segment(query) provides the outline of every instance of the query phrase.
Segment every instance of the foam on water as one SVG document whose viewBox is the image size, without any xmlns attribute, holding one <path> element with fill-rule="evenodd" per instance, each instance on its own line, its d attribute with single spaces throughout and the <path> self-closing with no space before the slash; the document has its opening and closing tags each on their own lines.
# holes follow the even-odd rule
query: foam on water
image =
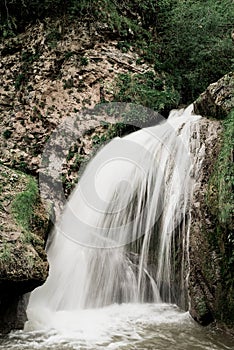
<svg viewBox="0 0 234 350">
<path fill-rule="evenodd" d="M 186 214 L 189 210 L 189 204 L 192 194 L 193 180 L 190 175 L 191 169 L 195 163 L 190 153 L 190 139 L 200 117 L 192 114 L 192 106 L 184 111 L 172 112 L 168 121 L 152 127 L 140 130 L 122 139 L 115 139 L 102 149 L 90 163 L 70 198 L 62 216 L 55 229 L 52 242 L 48 249 L 48 257 L 50 265 L 49 277 L 44 285 L 31 293 L 28 309 L 29 321 L 34 321 L 30 315 L 36 316 L 36 310 L 48 309 L 55 312 L 100 307 L 115 303 L 155 301 L 153 302 L 172 301 L 174 272 L 173 249 L 178 235 L 182 237 L 182 260 L 184 259 L 186 231 L 188 233 L 189 222 L 185 225 Z M 155 269 L 148 269 L 149 251 L 154 239 L 155 261 Z M 186 289 L 183 285 L 184 276 L 181 271 L 181 290 Z M 132 246 L 136 241 L 140 242 L 137 249 Z M 39 310 L 38 318 L 42 316 Z M 130 257 L 137 256 L 137 260 Z"/>
<path fill-rule="evenodd" d="M 118 349 L 127 350 L 145 350 L 149 349 L 154 350 L 217 350 L 232 349 L 230 340 L 215 333 L 208 332 L 207 329 L 198 326 L 191 318 L 188 313 L 181 310 L 175 305 L 162 303 L 152 304 L 147 303 L 141 304 L 129 304 L 115 304 L 98 309 L 87 309 L 74 312 L 70 311 L 59 311 L 55 313 L 44 310 L 39 310 L 43 316 L 40 322 L 37 318 L 37 324 L 31 324 L 33 329 L 38 328 L 42 329 L 39 331 L 31 330 L 28 323 L 25 330 L 12 333 L 6 340 L 0 340 L 0 349 L 5 350 L 99 350 L 109 349 L 112 350 Z M 47 324 L 43 321 L 47 318 Z M 34 315 L 29 315 L 34 319 Z"/>
</svg>

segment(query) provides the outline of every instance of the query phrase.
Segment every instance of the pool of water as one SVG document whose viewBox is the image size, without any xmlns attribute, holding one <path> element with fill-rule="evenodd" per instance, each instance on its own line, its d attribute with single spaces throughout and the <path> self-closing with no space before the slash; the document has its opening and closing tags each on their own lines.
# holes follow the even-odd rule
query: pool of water
<svg viewBox="0 0 234 350">
<path fill-rule="evenodd" d="M 174 305 L 162 304 L 115 304 L 104 308 L 88 310 L 51 312 L 47 310 L 41 310 L 41 319 L 35 318 L 33 313 L 29 314 L 30 321 L 26 323 L 25 330 L 13 332 L 6 336 L 0 336 L 0 350 L 31 350 L 35 349 L 46 350 L 102 350 L 106 349 L 112 350 L 116 349 L 129 350 L 144 350 L 148 349 L 157 350 L 211 350 L 234 349 L 234 340 L 223 333 L 207 328 L 202 327 L 195 323 L 189 315 Z"/>
</svg>

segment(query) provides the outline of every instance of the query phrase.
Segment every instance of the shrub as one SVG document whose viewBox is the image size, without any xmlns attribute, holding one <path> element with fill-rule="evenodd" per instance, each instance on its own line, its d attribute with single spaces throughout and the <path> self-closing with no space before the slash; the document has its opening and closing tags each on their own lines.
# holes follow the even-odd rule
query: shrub
<svg viewBox="0 0 234 350">
<path fill-rule="evenodd" d="M 115 89 L 115 100 L 119 102 L 130 102 L 141 105 L 159 112 L 168 112 L 172 107 L 176 107 L 178 105 L 179 97 L 178 93 L 174 90 L 173 86 L 167 80 L 163 80 L 155 75 L 154 71 L 149 71 L 142 74 L 119 74 L 117 78 Z"/>
<path fill-rule="evenodd" d="M 11 137 L 12 133 L 12 131 L 8 129 L 6 129 L 5 131 L 4 129 L 3 136 L 5 139 L 9 139 Z"/>
<path fill-rule="evenodd" d="M 30 178 L 27 186 L 26 190 L 21 193 L 18 194 L 12 204 L 12 211 L 18 224 L 27 232 L 30 231 L 31 223 L 32 225 L 32 220 L 34 213 L 34 207 L 38 199 L 38 189 L 37 184 L 35 180 Z"/>
<path fill-rule="evenodd" d="M 162 0 L 158 2 L 161 7 L 161 14 L 159 31 L 162 39 L 161 45 L 162 53 L 163 69 L 173 76 L 176 89 L 181 92 L 183 102 L 193 101 L 210 83 L 215 81 L 231 70 L 231 64 L 234 53 L 231 32 L 233 24 L 233 17 L 231 9 L 233 5 L 233 0 L 202 0 L 194 1 L 190 0 L 184 1 L 168 1 Z"/>
</svg>

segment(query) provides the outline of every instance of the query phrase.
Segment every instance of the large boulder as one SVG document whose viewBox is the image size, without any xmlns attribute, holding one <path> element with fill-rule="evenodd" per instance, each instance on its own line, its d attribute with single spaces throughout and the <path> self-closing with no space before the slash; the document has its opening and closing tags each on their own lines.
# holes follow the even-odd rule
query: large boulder
<svg viewBox="0 0 234 350">
<path fill-rule="evenodd" d="M 4 333 L 14 329 L 22 328 L 26 318 L 25 310 L 27 301 L 23 294 L 30 292 L 36 287 L 44 283 L 48 274 L 48 264 L 45 251 L 44 250 L 46 235 L 49 225 L 49 217 L 40 200 L 36 181 L 32 177 L 1 165 L 0 168 L 1 197 L 0 208 L 0 312 L 1 316 L 0 321 L 0 332 Z"/>
<path fill-rule="evenodd" d="M 199 97 L 194 103 L 194 111 L 195 113 L 203 116 L 210 117 L 217 119 L 224 119 L 230 112 L 233 107 L 234 109 L 234 72 L 229 72 L 231 73 L 225 75 L 221 79 L 214 83 L 209 85 L 205 92 L 202 93 Z"/>
<path fill-rule="evenodd" d="M 228 327 L 233 333 L 234 319 L 234 299 L 233 295 L 234 281 L 234 224 L 232 215 L 234 210 L 233 197 L 233 149 L 234 119 L 233 74 L 229 73 L 222 78 L 216 83 L 211 84 L 194 104 L 194 110 L 203 116 L 212 117 L 211 119 L 203 118 L 200 137 L 200 142 L 203 143 L 204 160 L 197 175 L 191 214 L 192 218 L 190 234 L 190 247 L 189 251 L 190 263 L 189 279 L 190 311 L 192 317 L 200 323 L 205 325 L 215 322 L 220 326 Z M 221 118 L 225 120 L 216 120 Z"/>
<path fill-rule="evenodd" d="M 197 322 L 203 325 L 207 325 L 215 320 L 216 295 L 217 287 L 220 282 L 220 270 L 219 261 L 215 249 L 210 245 L 209 236 L 214 228 L 214 224 L 208 209 L 207 202 L 207 196 L 209 185 L 209 180 L 214 170 L 214 164 L 220 150 L 221 130 L 221 124 L 217 121 L 213 121 L 203 118 L 201 121 L 199 140 L 203 148 L 203 161 L 197 174 L 193 197 L 191 212 L 191 222 L 189 248 L 189 278 L 188 282 L 190 301 L 190 313 Z"/>
</svg>

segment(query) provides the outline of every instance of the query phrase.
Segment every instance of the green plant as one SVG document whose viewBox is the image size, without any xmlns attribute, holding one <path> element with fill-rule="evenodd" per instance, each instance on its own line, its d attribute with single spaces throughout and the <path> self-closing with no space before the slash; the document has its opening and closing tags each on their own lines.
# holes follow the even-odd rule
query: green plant
<svg viewBox="0 0 234 350">
<path fill-rule="evenodd" d="M 234 181 L 234 165 L 233 161 L 234 139 L 234 109 L 229 115 L 227 119 L 224 120 L 223 125 L 224 130 L 223 133 L 223 139 L 222 146 L 215 168 L 214 172 L 210 180 L 209 185 L 209 199 L 212 199 L 212 205 L 211 209 L 213 213 L 217 216 L 218 220 L 221 225 L 232 225 L 232 219 L 234 212 L 234 195 L 233 191 Z"/>
<path fill-rule="evenodd" d="M 11 259 L 11 245 L 9 243 L 5 242 L 3 242 L 0 246 L 0 263 L 5 263 L 10 261 Z"/>
<path fill-rule="evenodd" d="M 75 55 L 75 52 L 73 51 L 68 51 L 64 53 L 64 59 L 67 60 L 74 55 Z"/>
<path fill-rule="evenodd" d="M 160 48 L 161 56 L 160 61 L 163 63 L 161 69 L 168 72 L 173 78 L 175 88 L 180 92 L 182 102 L 187 103 L 197 98 L 199 94 L 211 83 L 217 80 L 231 70 L 231 61 L 234 55 L 234 51 L 231 36 L 231 32 L 233 25 L 233 14 L 230 10 L 233 5 L 232 0 L 203 0 L 171 1 L 159 0 L 158 30 L 160 38 Z"/>
<path fill-rule="evenodd" d="M 85 157 L 79 154 L 77 154 L 76 153 L 75 158 L 71 166 L 71 170 L 76 171 L 78 171 L 82 163 L 85 162 Z"/>
<path fill-rule="evenodd" d="M 38 200 L 38 189 L 36 181 L 33 179 L 28 177 L 28 182 L 26 190 L 18 194 L 15 198 L 12 204 L 12 211 L 15 218 L 17 222 L 22 228 L 25 232 L 30 232 L 31 227 L 34 214 L 34 208 Z"/>
<path fill-rule="evenodd" d="M 25 73 L 21 73 L 17 75 L 15 82 L 15 89 L 18 90 L 20 89 L 21 85 L 25 82 L 26 82 L 27 79 Z"/>
<path fill-rule="evenodd" d="M 92 137 L 92 144 L 94 148 L 98 148 L 115 137 L 119 136 L 120 137 L 126 134 L 131 131 L 135 130 L 135 128 L 128 125 L 122 122 L 117 122 L 119 123 L 111 124 L 107 123 L 103 123 L 104 131 L 100 133 L 95 133 Z"/>
<path fill-rule="evenodd" d="M 131 46 L 131 43 L 130 43 L 126 41 L 118 41 L 117 48 L 119 49 L 124 53 L 128 52 Z"/>
<path fill-rule="evenodd" d="M 69 149 L 68 154 L 66 158 L 67 161 L 70 161 L 75 155 L 78 151 L 78 146 L 79 145 L 75 144 Z"/>
<path fill-rule="evenodd" d="M 147 106 L 153 105 L 158 110 L 167 110 L 179 103 L 187 103 L 196 99 L 201 92 L 211 83 L 215 81 L 232 69 L 234 52 L 231 35 L 233 26 L 232 0 L 189 0 L 185 1 L 177 0 L 144 0 L 140 2 L 136 0 L 123 1 L 99 0 L 95 2 L 88 0 L 53 0 L 33 0 L 8 0 L 0 4 L 1 18 L 0 35 L 7 36 L 22 31 L 29 22 L 34 22 L 49 17 L 53 19 L 58 17 L 61 19 L 60 24 L 53 24 L 47 31 L 47 43 L 54 49 L 62 36 L 64 23 L 69 25 L 70 21 L 79 20 L 86 24 L 97 23 L 104 23 L 109 34 L 118 40 L 118 46 L 123 52 L 127 52 L 132 47 L 140 56 L 138 63 L 142 62 L 141 58 L 152 64 L 156 71 L 162 73 L 165 90 L 158 89 L 150 92 L 147 86 L 147 80 L 152 81 L 151 77 L 146 78 L 141 91 L 138 83 L 136 94 L 132 91 L 128 91 L 128 94 L 118 96 L 125 100 L 136 101 Z M 27 69 L 22 69 L 16 79 L 15 87 L 18 89 L 27 82 Z M 38 58 L 38 53 L 23 52 L 22 59 L 24 64 Z M 87 65 L 89 59 L 83 55 L 80 59 L 80 65 Z M 60 63 L 71 56 L 74 52 L 66 52 Z M 81 91 L 86 87 L 81 82 L 77 91 Z"/>
<path fill-rule="evenodd" d="M 159 112 L 169 111 L 172 107 L 176 107 L 179 101 L 179 97 L 178 93 L 174 89 L 172 84 L 168 80 L 163 80 L 155 75 L 154 71 L 149 71 L 142 74 L 137 74 L 123 73 L 118 75 L 115 87 L 114 100 L 120 102 L 130 102 L 144 106 L 150 108 Z"/>
<path fill-rule="evenodd" d="M 95 146 L 104 144 L 108 139 L 107 140 L 107 135 L 99 135 L 95 134 L 92 138 L 92 145 Z"/>
<path fill-rule="evenodd" d="M 21 161 L 16 165 L 14 166 L 19 170 L 23 172 L 27 172 L 28 170 L 28 165 L 25 161 Z"/>
<path fill-rule="evenodd" d="M 3 136 L 5 139 L 9 139 L 11 137 L 12 133 L 12 131 L 8 129 L 6 129 L 5 131 L 4 129 Z"/>
<path fill-rule="evenodd" d="M 30 64 L 36 60 L 39 59 L 40 55 L 38 51 L 34 52 L 31 50 L 25 50 L 24 52 L 23 50 L 21 57 L 22 61 L 24 61 L 26 63 Z"/>
<path fill-rule="evenodd" d="M 83 66 L 87 66 L 89 63 L 89 59 L 87 57 L 83 56 L 80 58 L 80 64 Z"/>
<path fill-rule="evenodd" d="M 56 47 L 59 40 L 61 40 L 61 33 L 56 29 L 58 28 L 53 28 L 49 31 L 48 32 L 46 36 L 46 41 L 49 47 L 50 46 L 51 48 L 55 48 Z"/>
<path fill-rule="evenodd" d="M 234 323 L 234 302 L 233 298 L 234 282 L 234 227 L 233 223 L 234 205 L 234 194 L 233 190 L 234 186 L 234 165 L 233 161 L 234 147 L 234 109 L 223 123 L 223 132 L 221 149 L 212 175 L 210 179 L 207 200 L 207 204 L 215 226 L 213 232 L 209 236 L 210 243 L 220 260 L 220 276 L 221 280 L 217 295 L 217 300 L 219 301 L 217 318 L 228 323 Z"/>
</svg>

